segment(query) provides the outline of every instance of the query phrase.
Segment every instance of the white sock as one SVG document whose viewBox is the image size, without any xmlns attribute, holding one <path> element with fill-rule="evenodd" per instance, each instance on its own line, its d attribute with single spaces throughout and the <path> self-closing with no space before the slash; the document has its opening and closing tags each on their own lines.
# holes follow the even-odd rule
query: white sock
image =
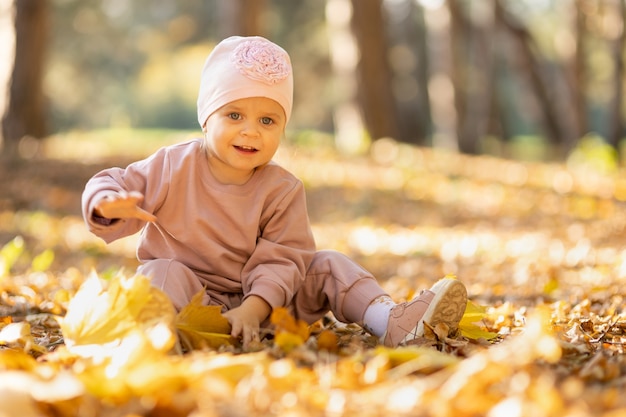
<svg viewBox="0 0 626 417">
<path fill-rule="evenodd" d="M 382 337 L 386 331 L 391 309 L 397 304 L 388 296 L 381 296 L 373 300 L 366 310 L 363 319 L 363 328 L 372 334 L 378 337 Z"/>
</svg>

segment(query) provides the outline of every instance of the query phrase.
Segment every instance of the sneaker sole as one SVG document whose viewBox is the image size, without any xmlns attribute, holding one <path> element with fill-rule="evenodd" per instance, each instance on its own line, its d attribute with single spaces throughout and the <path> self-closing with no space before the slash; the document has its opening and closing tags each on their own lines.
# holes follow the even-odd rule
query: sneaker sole
<svg viewBox="0 0 626 417">
<path fill-rule="evenodd" d="M 424 322 L 433 327 L 440 323 L 444 323 L 451 329 L 456 329 L 464 314 L 467 304 L 467 291 L 464 285 L 456 279 L 445 278 L 438 281 L 431 289 L 435 295 L 424 315 L 412 333 L 410 331 L 402 343 L 405 343 L 415 337 L 423 336 L 424 332 Z"/>
</svg>

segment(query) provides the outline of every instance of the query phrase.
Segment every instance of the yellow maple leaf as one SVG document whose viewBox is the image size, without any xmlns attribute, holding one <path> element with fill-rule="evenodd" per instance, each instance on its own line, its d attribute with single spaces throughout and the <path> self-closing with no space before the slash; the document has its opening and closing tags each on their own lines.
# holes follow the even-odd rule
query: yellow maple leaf
<svg viewBox="0 0 626 417">
<path fill-rule="evenodd" d="M 487 331 L 485 328 L 478 325 L 486 316 L 486 308 L 468 300 L 465 312 L 459 324 L 459 329 L 464 337 L 475 340 L 482 338 L 486 340 L 490 340 L 497 337 L 497 333 Z"/>
<path fill-rule="evenodd" d="M 102 398 L 112 403 L 124 403 L 133 398 L 141 397 L 155 401 L 170 397 L 187 386 L 190 372 L 186 363 L 182 361 L 180 356 L 170 355 L 155 346 L 150 335 L 139 329 L 133 329 L 118 344 L 107 349 L 108 355 L 97 360 L 81 358 L 75 368 L 81 370 L 76 374 L 89 393 L 98 398 Z M 160 331 L 158 326 L 151 331 Z"/>
<path fill-rule="evenodd" d="M 392 372 L 394 378 L 398 377 L 402 374 L 407 375 L 414 372 L 419 372 L 428 373 L 456 364 L 461 360 L 458 357 L 444 353 L 430 347 L 411 346 L 392 348 L 382 346 L 378 346 L 375 351 L 376 354 L 386 357 L 392 369 L 399 368 Z"/>
<path fill-rule="evenodd" d="M 194 296 L 188 305 L 185 306 L 177 315 L 175 321 L 175 325 L 182 343 L 187 350 L 200 349 L 207 347 L 216 349 L 223 345 L 229 345 L 234 344 L 234 339 L 230 336 L 231 326 L 227 319 L 221 313 L 221 307 L 217 306 L 210 306 L 202 305 L 203 290 Z"/>
<path fill-rule="evenodd" d="M 107 355 L 106 350 L 110 345 L 120 344 L 121 340 L 133 331 L 139 329 L 149 334 L 150 329 L 164 326 L 169 332 L 163 331 L 153 333 L 159 337 L 151 342 L 162 351 L 169 351 L 175 343 L 173 326 L 175 311 L 173 305 L 165 293 L 153 286 L 148 278 L 140 275 L 129 277 L 119 275 L 109 280 L 108 285 L 93 272 L 82 285 L 69 303 L 65 317 L 59 318 L 61 330 L 68 350 L 81 355 Z"/>
<path fill-rule="evenodd" d="M 122 403 L 136 397 L 148 398 L 156 403 L 163 400 L 169 402 L 174 394 L 186 389 L 189 377 L 189 369 L 178 357 L 170 354 L 176 340 L 174 328 L 175 310 L 167 295 L 152 285 L 148 278 L 138 275 L 132 277 L 116 276 L 106 282 L 93 273 L 83 284 L 69 304 L 66 316 L 60 320 L 67 350 L 77 356 L 72 362 L 78 378 L 90 394 L 113 403 Z"/>
</svg>

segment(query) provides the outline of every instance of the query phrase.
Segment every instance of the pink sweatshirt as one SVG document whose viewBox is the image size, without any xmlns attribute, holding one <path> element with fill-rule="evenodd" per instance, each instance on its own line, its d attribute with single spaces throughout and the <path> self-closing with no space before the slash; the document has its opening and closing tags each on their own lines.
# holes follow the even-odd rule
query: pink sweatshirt
<svg viewBox="0 0 626 417">
<path fill-rule="evenodd" d="M 82 199 L 82 210 L 89 230 L 108 243 L 143 229 L 138 244 L 137 255 L 140 262 L 155 259 L 175 259 L 192 269 L 209 292 L 235 293 L 260 296 L 273 307 L 286 306 L 301 286 L 315 252 L 315 245 L 307 213 L 303 183 L 290 173 L 273 162 L 255 172 L 245 185 L 223 185 L 211 175 L 200 138 L 160 149 L 147 159 L 133 163 L 125 169 L 112 168 L 99 172 L 86 185 Z M 106 226 L 94 220 L 93 212 L 95 204 L 107 195 L 123 190 L 140 192 L 146 196 L 141 208 L 157 216 L 157 223 L 148 223 L 135 219 L 119 219 Z"/>
</svg>

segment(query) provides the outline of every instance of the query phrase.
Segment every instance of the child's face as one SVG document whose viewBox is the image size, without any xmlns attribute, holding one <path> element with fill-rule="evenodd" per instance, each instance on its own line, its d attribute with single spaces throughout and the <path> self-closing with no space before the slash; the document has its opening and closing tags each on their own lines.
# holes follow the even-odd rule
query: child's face
<svg viewBox="0 0 626 417">
<path fill-rule="evenodd" d="M 274 155 L 278 147 L 285 128 L 286 120 L 284 111 L 278 103 L 268 98 L 262 97 L 253 97 L 236 100 L 227 104 L 216 111 L 207 119 L 205 139 L 209 158 L 209 165 L 213 174 L 220 182 L 230 184 L 243 184 L 248 180 L 256 168 L 268 163 Z"/>
</svg>

